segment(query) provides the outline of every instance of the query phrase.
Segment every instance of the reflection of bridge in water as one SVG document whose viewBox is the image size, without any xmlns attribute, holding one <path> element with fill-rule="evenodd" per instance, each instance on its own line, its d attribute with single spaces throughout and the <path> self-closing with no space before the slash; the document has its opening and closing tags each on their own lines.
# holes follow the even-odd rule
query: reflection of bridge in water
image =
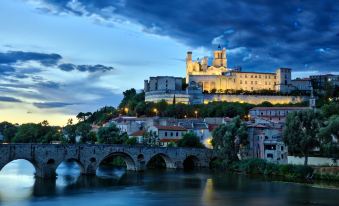
<svg viewBox="0 0 339 206">
<path fill-rule="evenodd" d="M 32 163 L 36 172 L 36 176 L 44 178 L 51 178 L 56 176 L 56 168 L 64 161 L 74 161 L 78 163 L 81 169 L 81 174 L 91 175 L 95 175 L 98 167 L 102 161 L 113 156 L 118 156 L 122 158 L 127 166 L 127 170 L 138 171 L 144 170 L 146 165 L 155 157 L 159 157 L 163 159 L 166 165 L 166 168 L 184 168 L 184 165 L 191 165 L 198 168 L 203 167 L 209 167 L 210 162 L 214 157 L 214 152 L 208 149 L 192 148 L 179 148 L 157 147 L 134 146 L 118 145 L 73 145 L 51 144 L 0 144 L 0 170 L 7 164 L 13 160 L 22 159 L 26 160 Z"/>
</svg>

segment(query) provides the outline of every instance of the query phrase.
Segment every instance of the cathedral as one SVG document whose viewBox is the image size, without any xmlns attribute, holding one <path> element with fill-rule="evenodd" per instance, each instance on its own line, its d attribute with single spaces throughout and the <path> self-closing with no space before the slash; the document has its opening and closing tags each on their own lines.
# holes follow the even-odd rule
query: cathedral
<svg viewBox="0 0 339 206">
<path fill-rule="evenodd" d="M 239 69 L 232 69 L 227 67 L 227 57 L 225 48 L 221 49 L 219 46 L 218 50 L 214 51 L 212 65 L 208 65 L 208 57 L 201 58 L 201 61 L 192 61 L 192 52 L 187 52 L 186 61 L 186 83 L 190 84 L 194 83 L 200 85 L 205 92 L 222 93 L 228 90 L 259 91 L 257 90 L 269 90 L 284 93 L 288 93 L 292 90 L 291 73 L 291 69 L 287 68 L 278 68 L 275 73 L 257 72 L 244 72 Z"/>
<path fill-rule="evenodd" d="M 291 69 L 287 68 L 278 68 L 275 73 L 259 72 L 247 72 L 243 71 L 239 68 L 229 68 L 227 64 L 227 58 L 226 49 L 219 47 L 213 54 L 213 59 L 210 66 L 207 57 L 194 61 L 192 58 L 192 52 L 187 52 L 186 61 L 186 78 L 169 76 L 160 76 L 152 77 L 144 81 L 145 102 L 158 102 L 164 100 L 171 105 L 173 102 L 187 104 L 199 104 L 217 101 L 240 102 L 245 102 L 258 104 L 264 101 L 268 101 L 274 104 L 281 103 L 295 103 L 305 101 L 304 97 L 300 97 L 284 95 L 254 95 L 250 92 L 261 91 L 267 91 L 278 92 L 284 94 L 288 94 L 295 90 L 309 92 L 311 88 L 311 81 L 308 79 L 291 79 Z M 246 91 L 250 93 L 245 95 L 240 91 Z M 234 91 L 237 91 L 238 95 L 234 94 Z"/>
</svg>

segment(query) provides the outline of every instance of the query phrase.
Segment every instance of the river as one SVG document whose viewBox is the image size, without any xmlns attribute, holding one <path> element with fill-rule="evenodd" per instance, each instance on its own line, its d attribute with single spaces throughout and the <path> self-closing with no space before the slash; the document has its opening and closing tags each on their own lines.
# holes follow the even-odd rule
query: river
<svg viewBox="0 0 339 206">
<path fill-rule="evenodd" d="M 34 178 L 34 168 L 30 163 L 24 160 L 16 160 L 6 165 L 0 172 L 0 205 L 45 206 L 61 206 L 65 205 L 80 206 L 94 205 L 98 206 L 105 205 L 124 206 L 128 205 L 173 206 L 190 205 L 194 206 L 205 205 L 217 206 L 228 205 L 267 205 L 271 206 L 286 205 L 339 205 L 339 189 L 320 188 L 312 185 L 271 181 L 236 174 L 214 173 L 207 171 L 186 172 L 182 171 L 147 171 L 143 173 L 127 172 L 123 169 L 99 168 L 96 177 L 80 176 L 79 167 L 74 163 L 62 163 L 57 170 L 58 176 L 56 180 L 43 180 Z"/>
</svg>

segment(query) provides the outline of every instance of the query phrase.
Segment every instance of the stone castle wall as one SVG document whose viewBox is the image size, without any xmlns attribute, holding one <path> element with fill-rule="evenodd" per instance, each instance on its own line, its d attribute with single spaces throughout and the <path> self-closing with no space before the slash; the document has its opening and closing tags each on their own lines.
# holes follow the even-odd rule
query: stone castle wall
<svg viewBox="0 0 339 206">
<path fill-rule="evenodd" d="M 204 94 L 204 103 L 206 103 L 216 101 L 238 102 L 244 102 L 252 104 L 259 104 L 265 101 L 271 102 L 273 104 L 279 104 L 296 103 L 300 103 L 308 100 L 308 97 L 304 96 L 279 96 L 259 95 L 238 95 L 218 94 Z"/>
</svg>

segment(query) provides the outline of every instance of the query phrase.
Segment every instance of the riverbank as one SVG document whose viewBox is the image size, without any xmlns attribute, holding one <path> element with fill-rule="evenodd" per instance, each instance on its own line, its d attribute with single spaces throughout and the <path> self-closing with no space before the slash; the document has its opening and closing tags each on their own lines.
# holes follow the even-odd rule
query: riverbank
<svg viewBox="0 0 339 206">
<path fill-rule="evenodd" d="M 260 175 L 264 176 L 282 178 L 287 181 L 296 182 L 310 182 L 319 180 L 332 181 L 339 181 L 339 167 L 321 167 L 319 166 L 315 167 L 300 165 L 296 165 L 288 164 L 282 165 L 271 163 L 261 159 L 248 159 L 246 160 L 238 161 L 231 163 L 226 166 L 220 162 L 216 162 L 213 166 L 214 168 L 223 169 L 238 173 L 250 175 Z"/>
</svg>

